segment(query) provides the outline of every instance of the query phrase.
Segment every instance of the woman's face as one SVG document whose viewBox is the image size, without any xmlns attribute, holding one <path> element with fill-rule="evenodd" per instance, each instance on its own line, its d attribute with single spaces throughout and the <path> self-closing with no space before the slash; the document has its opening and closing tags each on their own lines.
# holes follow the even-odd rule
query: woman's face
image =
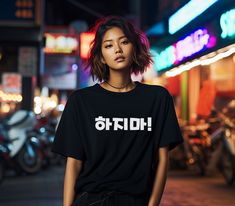
<svg viewBox="0 0 235 206">
<path fill-rule="evenodd" d="M 119 27 L 114 27 L 106 31 L 103 37 L 101 49 L 102 55 L 102 63 L 107 64 L 109 68 L 117 70 L 125 69 L 130 67 L 132 63 L 133 47 L 133 45 L 128 39 L 123 32 Z"/>
</svg>

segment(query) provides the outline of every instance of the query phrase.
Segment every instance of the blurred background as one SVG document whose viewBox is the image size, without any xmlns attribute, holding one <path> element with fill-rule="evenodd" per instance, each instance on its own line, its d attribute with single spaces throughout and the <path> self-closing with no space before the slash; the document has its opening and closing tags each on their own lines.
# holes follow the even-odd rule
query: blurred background
<svg viewBox="0 0 235 206">
<path fill-rule="evenodd" d="M 62 193 L 65 159 L 50 152 L 56 128 L 68 97 L 73 90 L 96 84 L 84 70 L 82 64 L 88 57 L 89 45 L 95 35 L 88 31 L 95 23 L 98 18 L 108 15 L 120 15 L 125 17 L 142 30 L 147 36 L 150 42 L 150 48 L 154 62 L 143 75 L 132 75 L 132 79 L 148 84 L 159 85 L 166 87 L 174 98 L 175 107 L 185 143 L 172 151 L 170 155 L 169 177 L 162 200 L 161 206 L 181 206 L 212 205 L 231 206 L 235 204 L 235 73 L 235 1 L 231 0 L 119 0 L 0 0 L 0 206 L 29 206 L 33 205 L 44 206 L 62 205 Z"/>
</svg>

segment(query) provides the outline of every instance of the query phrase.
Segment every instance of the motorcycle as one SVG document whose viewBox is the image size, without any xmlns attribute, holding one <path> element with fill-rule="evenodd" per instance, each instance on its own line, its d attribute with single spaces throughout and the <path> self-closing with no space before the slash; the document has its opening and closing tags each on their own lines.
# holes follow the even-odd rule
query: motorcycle
<svg viewBox="0 0 235 206">
<path fill-rule="evenodd" d="M 202 123 L 197 126 L 191 126 L 190 130 L 195 134 L 188 134 L 189 144 L 191 147 L 194 155 L 190 159 L 192 163 L 198 166 L 199 172 L 202 175 L 213 172 L 217 167 L 224 177 L 225 181 L 228 185 L 232 185 L 235 180 L 235 144 L 234 131 L 235 125 L 231 119 L 221 112 L 216 111 L 217 118 L 212 118 L 207 120 L 207 122 Z"/>
<path fill-rule="evenodd" d="M 55 129 L 57 122 L 55 119 L 51 119 L 50 117 L 43 116 L 45 117 L 37 117 L 37 123 L 32 131 L 29 131 L 28 134 L 29 137 L 33 138 L 33 137 L 38 139 L 40 143 L 40 148 L 42 152 L 43 157 L 43 161 L 42 168 L 44 169 L 50 166 L 51 165 L 59 165 L 63 163 L 63 160 L 61 156 L 57 154 L 52 152 L 51 149 L 54 140 L 55 134 Z"/>
<path fill-rule="evenodd" d="M 10 155 L 9 153 L 10 158 L 7 162 L 7 165 L 15 170 L 19 175 L 22 171 L 28 174 L 32 174 L 37 172 L 40 170 L 42 163 L 42 157 L 41 152 L 39 148 L 39 142 L 36 138 L 32 138 L 27 136 L 27 131 L 32 130 L 32 129 L 36 123 L 36 119 L 34 113 L 30 111 L 23 110 L 19 110 L 12 114 L 11 114 L 3 120 L 1 121 L 2 129 L 1 133 L 3 133 L 7 142 L 8 146 L 10 149 Z"/>
<path fill-rule="evenodd" d="M 222 123 L 222 128 L 219 128 L 213 136 L 212 134 L 212 145 L 217 144 L 219 144 L 218 148 L 219 147 L 221 151 L 221 155 L 218 159 L 218 167 L 220 171 L 224 177 L 226 182 L 228 185 L 232 185 L 235 181 L 235 130 L 235 125 L 233 121 L 222 113 L 219 113 L 220 118 L 223 120 Z"/>
<path fill-rule="evenodd" d="M 204 144 L 201 138 L 200 137 L 200 131 L 205 129 L 208 128 L 208 124 L 204 124 L 188 125 L 183 121 L 179 121 L 182 134 L 182 135 L 184 139 L 184 143 L 176 147 L 170 154 L 170 164 L 172 168 L 177 167 L 175 168 L 185 169 L 189 170 L 196 175 L 201 175 L 202 177 L 205 173 L 204 166 L 204 164 L 202 160 L 203 155 L 202 154 L 203 148 L 203 144 Z"/>
</svg>

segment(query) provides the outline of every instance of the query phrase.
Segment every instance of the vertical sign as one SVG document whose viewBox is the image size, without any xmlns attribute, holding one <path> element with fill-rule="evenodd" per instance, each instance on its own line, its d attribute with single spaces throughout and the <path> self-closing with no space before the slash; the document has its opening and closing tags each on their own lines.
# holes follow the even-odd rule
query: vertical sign
<svg viewBox="0 0 235 206">
<path fill-rule="evenodd" d="M 36 47 L 21 47 L 19 48 L 18 63 L 18 68 L 19 72 L 22 76 L 26 76 L 30 77 L 36 75 L 37 67 L 37 52 Z"/>
</svg>

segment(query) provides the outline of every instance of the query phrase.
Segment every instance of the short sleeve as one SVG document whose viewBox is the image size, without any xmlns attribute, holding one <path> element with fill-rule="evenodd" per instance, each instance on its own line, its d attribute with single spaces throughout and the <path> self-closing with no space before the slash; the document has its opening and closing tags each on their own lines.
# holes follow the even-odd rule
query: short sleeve
<svg viewBox="0 0 235 206">
<path fill-rule="evenodd" d="M 161 130 L 159 143 L 158 147 L 162 147 L 169 146 L 169 150 L 170 150 L 174 149 L 177 145 L 183 143 L 183 139 L 179 125 L 176 114 L 173 99 L 171 95 L 170 96 L 168 90 L 165 98 L 164 101 L 164 109 L 162 117 L 163 117 L 163 121 L 162 128 Z"/>
<path fill-rule="evenodd" d="M 55 153 L 57 153 L 65 157 L 72 157 L 80 160 L 84 160 L 84 153 L 81 135 L 80 136 L 79 126 L 78 109 L 79 111 L 78 104 L 76 104 L 77 100 L 74 91 L 69 97 L 67 101 L 61 117 L 58 126 L 56 130 L 55 136 L 51 151 Z"/>
</svg>

